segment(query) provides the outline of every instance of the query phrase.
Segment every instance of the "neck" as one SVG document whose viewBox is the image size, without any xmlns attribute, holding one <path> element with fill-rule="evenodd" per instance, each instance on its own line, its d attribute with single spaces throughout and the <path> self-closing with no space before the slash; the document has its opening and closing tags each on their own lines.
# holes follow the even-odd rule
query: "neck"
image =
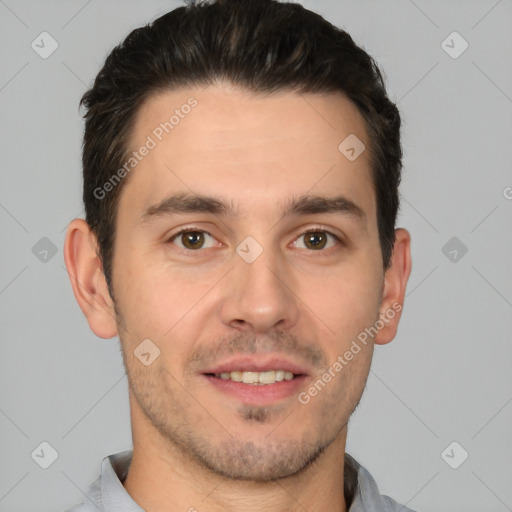
<svg viewBox="0 0 512 512">
<path fill-rule="evenodd" d="M 346 512 L 347 508 L 344 493 L 344 458 L 346 438 L 346 428 L 315 462 L 297 474 L 271 482 L 262 483 L 228 479 L 200 465 L 163 436 L 151 425 L 139 417 L 136 422 L 134 416 L 142 413 L 136 406 L 131 408 L 132 414 L 133 455 L 128 475 L 123 484 L 134 501 L 145 510 L 152 512 L 167 512 L 171 510 L 180 510 L 190 512 L 297 512 L 306 510 L 310 512 L 329 510 Z"/>
</svg>

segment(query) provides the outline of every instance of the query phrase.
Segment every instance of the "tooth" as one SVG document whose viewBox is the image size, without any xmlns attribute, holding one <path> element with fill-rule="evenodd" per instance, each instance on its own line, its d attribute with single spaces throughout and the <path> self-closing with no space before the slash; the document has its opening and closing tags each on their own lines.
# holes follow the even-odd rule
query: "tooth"
<svg viewBox="0 0 512 512">
<path fill-rule="evenodd" d="M 277 370 L 279 371 L 275 371 L 275 381 L 279 382 L 280 381 L 284 380 L 285 376 L 285 371 L 281 370 Z"/>
<path fill-rule="evenodd" d="M 251 384 L 258 383 L 259 379 L 259 372 L 243 372 L 242 375 L 242 381 L 247 384 Z"/>
<path fill-rule="evenodd" d="M 259 375 L 259 382 L 265 384 L 270 384 L 275 382 L 275 371 L 268 371 L 264 372 L 260 372 Z"/>
<path fill-rule="evenodd" d="M 292 372 L 281 370 L 271 370 L 262 372 L 246 371 L 242 371 L 222 372 L 215 375 L 223 380 L 231 380 L 235 382 L 242 382 L 247 384 L 262 385 L 271 384 L 285 380 L 291 380 L 295 377 Z"/>
</svg>

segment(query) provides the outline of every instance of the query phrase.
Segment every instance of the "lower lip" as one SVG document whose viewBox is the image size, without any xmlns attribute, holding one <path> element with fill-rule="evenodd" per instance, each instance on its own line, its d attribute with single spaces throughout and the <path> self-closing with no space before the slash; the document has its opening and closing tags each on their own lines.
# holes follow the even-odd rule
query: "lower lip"
<svg viewBox="0 0 512 512">
<path fill-rule="evenodd" d="M 266 385 L 245 384 L 241 382 L 236 382 L 228 379 L 226 380 L 209 375 L 203 375 L 216 389 L 228 395 L 236 398 L 246 404 L 251 404 L 268 405 L 298 394 L 300 388 L 304 386 L 307 376 L 305 375 L 298 376 L 291 380 L 285 380 Z"/>
</svg>

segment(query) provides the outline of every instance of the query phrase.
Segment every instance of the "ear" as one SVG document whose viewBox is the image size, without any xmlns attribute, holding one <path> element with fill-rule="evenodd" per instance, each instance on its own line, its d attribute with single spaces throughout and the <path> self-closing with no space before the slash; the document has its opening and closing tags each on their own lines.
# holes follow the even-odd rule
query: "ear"
<svg viewBox="0 0 512 512">
<path fill-rule="evenodd" d="M 410 245 L 411 237 L 407 230 L 400 228 L 395 231 L 395 241 L 390 266 L 385 273 L 384 278 L 382 301 L 380 307 L 380 319 L 384 326 L 379 330 L 374 339 L 374 343 L 379 344 L 385 344 L 391 342 L 396 335 L 404 301 L 407 283 L 411 270 L 411 262 Z"/>
<path fill-rule="evenodd" d="M 107 339 L 115 337 L 118 333 L 113 301 L 108 290 L 102 264 L 97 252 L 97 240 L 84 219 L 75 219 L 68 225 L 64 249 L 64 257 L 67 270 L 75 297 L 90 326 L 91 330 L 99 337 Z"/>
</svg>

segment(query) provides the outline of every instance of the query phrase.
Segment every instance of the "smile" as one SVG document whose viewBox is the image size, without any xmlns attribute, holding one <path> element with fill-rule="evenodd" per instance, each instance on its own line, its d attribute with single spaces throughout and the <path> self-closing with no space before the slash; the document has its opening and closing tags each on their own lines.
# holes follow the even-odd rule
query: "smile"
<svg viewBox="0 0 512 512">
<path fill-rule="evenodd" d="M 223 372 L 213 375 L 223 380 L 231 380 L 235 382 L 241 382 L 245 384 L 264 385 L 272 384 L 276 382 L 280 382 L 284 380 L 288 381 L 296 377 L 292 372 L 283 370 L 272 370 L 268 371 L 257 372 L 253 371 L 239 371 Z"/>
</svg>

